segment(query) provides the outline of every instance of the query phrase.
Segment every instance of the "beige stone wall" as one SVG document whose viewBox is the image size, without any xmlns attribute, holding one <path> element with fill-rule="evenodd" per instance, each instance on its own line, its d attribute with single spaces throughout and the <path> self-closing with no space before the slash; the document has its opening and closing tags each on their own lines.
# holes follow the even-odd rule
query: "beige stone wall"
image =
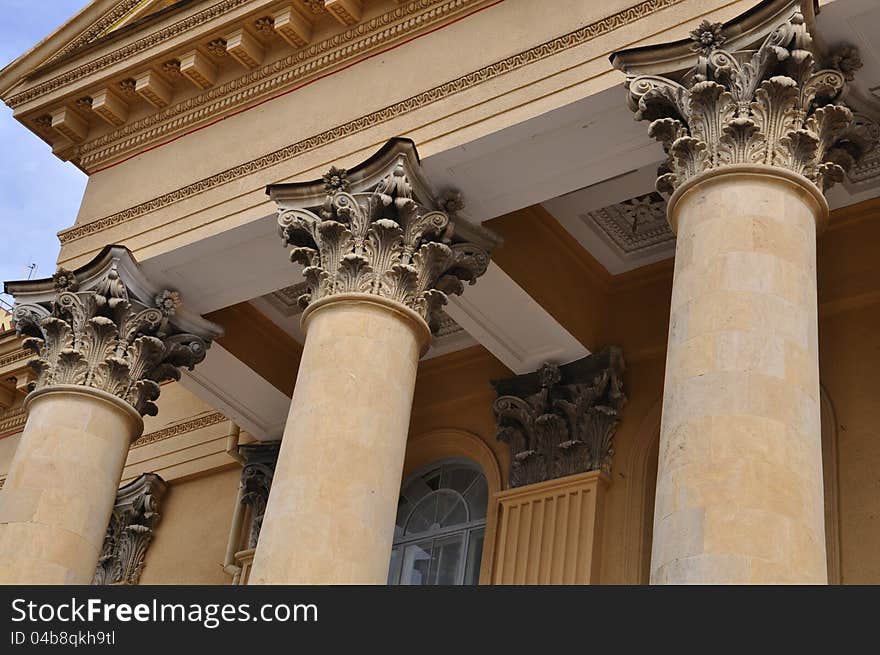
<svg viewBox="0 0 880 655">
<path fill-rule="evenodd" d="M 875 246 L 880 236 L 880 201 L 872 200 L 832 214 L 831 229 L 819 241 L 819 267 L 820 322 L 819 329 L 821 381 L 832 412 L 828 428 L 836 433 L 838 460 L 840 567 L 841 581 L 845 584 L 880 584 L 880 437 L 880 405 L 878 398 L 880 379 L 880 269 Z"/>
<path fill-rule="evenodd" d="M 240 469 L 213 472 L 198 478 L 180 481 L 172 481 L 161 510 L 162 517 L 145 559 L 145 566 L 140 580 L 140 584 L 229 584 L 232 578 L 222 570 L 233 507 L 236 498 Z"/>
</svg>

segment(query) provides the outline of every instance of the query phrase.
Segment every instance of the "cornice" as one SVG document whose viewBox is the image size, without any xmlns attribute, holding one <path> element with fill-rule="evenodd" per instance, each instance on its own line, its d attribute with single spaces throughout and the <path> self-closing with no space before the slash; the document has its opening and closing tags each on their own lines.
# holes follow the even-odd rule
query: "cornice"
<svg viewBox="0 0 880 655">
<path fill-rule="evenodd" d="M 267 154 L 111 215 L 61 231 L 58 236 L 62 245 L 108 229 L 198 194 L 271 167 L 301 154 L 362 131 L 479 85 L 597 38 L 631 23 L 678 4 L 685 0 L 645 0 L 640 3 L 563 35 L 400 101 Z"/>
<path fill-rule="evenodd" d="M 143 435 L 134 442 L 131 447 L 132 449 L 142 447 L 151 444 L 186 433 L 218 424 L 230 420 L 222 414 L 218 412 L 207 414 Z"/>
<path fill-rule="evenodd" d="M 485 4 L 486 0 L 417 0 L 399 6 L 362 24 L 301 49 L 265 66 L 101 136 L 76 148 L 71 158 L 87 171 L 149 142 L 155 142 L 171 133 L 177 133 L 198 122 L 207 119 L 216 120 L 219 114 L 237 109 L 246 104 L 269 97 L 296 83 L 311 79 L 332 68 L 350 61 L 370 50 L 377 49 L 402 36 L 427 28 L 471 6 Z"/>
<path fill-rule="evenodd" d="M 164 42 L 184 32 L 189 31 L 233 9 L 245 4 L 251 0 L 223 0 L 205 9 L 133 42 L 79 66 L 5 99 L 6 104 L 15 108 L 29 101 L 131 57 L 147 49 Z"/>
</svg>

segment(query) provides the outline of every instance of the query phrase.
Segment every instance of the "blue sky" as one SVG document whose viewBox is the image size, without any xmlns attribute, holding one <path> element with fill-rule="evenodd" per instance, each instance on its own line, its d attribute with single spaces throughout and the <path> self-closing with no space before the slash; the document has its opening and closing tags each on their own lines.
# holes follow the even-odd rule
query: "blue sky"
<svg viewBox="0 0 880 655">
<path fill-rule="evenodd" d="M 0 280 L 22 279 L 27 277 L 27 268 L 32 262 L 37 264 L 36 276 L 43 277 L 53 274 L 60 246 L 56 235 L 58 231 L 71 225 L 75 219 L 86 182 L 86 176 L 71 164 L 62 162 L 52 155 L 49 146 L 14 120 L 10 109 L 0 102 L 0 199 Z M 0 67 L 4 66 L 26 51 L 80 10 L 90 0 L 0 0 L 0 14 L 5 18 L 0 25 Z M 1 300 L 10 301 L 8 295 Z"/>
</svg>

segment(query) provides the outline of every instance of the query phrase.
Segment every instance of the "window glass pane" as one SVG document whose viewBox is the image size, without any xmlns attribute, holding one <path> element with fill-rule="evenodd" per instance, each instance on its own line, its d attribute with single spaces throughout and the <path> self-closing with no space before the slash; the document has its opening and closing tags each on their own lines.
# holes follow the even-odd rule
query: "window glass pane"
<svg viewBox="0 0 880 655">
<path fill-rule="evenodd" d="M 428 576 L 431 559 L 431 541 L 429 540 L 407 546 L 404 552 L 403 565 L 399 584 L 404 585 L 420 585 L 429 584 Z"/>
<path fill-rule="evenodd" d="M 465 495 L 470 511 L 470 521 L 481 519 L 486 517 L 487 506 L 488 502 L 488 491 L 486 479 L 481 475 L 471 486 L 468 490 Z"/>
<path fill-rule="evenodd" d="M 449 527 L 465 523 L 468 521 L 467 509 L 460 495 L 455 492 L 442 490 L 437 493 L 438 502 L 436 523 L 437 527 Z"/>
<path fill-rule="evenodd" d="M 411 535 L 429 531 L 434 523 L 437 512 L 438 496 L 435 492 L 422 499 L 413 511 L 406 526 L 405 535 Z"/>
<path fill-rule="evenodd" d="M 458 584 L 458 573 L 461 562 L 464 534 L 458 534 L 447 537 L 439 538 L 434 541 L 430 573 L 430 585 L 449 585 Z"/>
<path fill-rule="evenodd" d="M 468 585 L 474 585 L 478 584 L 484 537 L 484 528 L 479 528 L 471 531 L 469 539 L 466 571 L 463 584 Z"/>
<path fill-rule="evenodd" d="M 400 547 L 396 547 L 392 549 L 387 584 L 390 585 L 397 584 L 398 569 L 400 562 Z"/>
<path fill-rule="evenodd" d="M 403 535 L 406 521 L 413 506 L 402 494 L 399 499 L 398 509 L 394 532 L 394 539 L 396 540 Z"/>
<path fill-rule="evenodd" d="M 483 545 L 483 535 L 488 499 L 487 481 L 480 471 L 472 466 L 455 461 L 442 463 L 407 481 L 400 494 L 388 580 L 389 584 L 477 584 L 479 577 L 479 568 Z"/>
<path fill-rule="evenodd" d="M 443 478 L 443 487 L 455 490 L 463 494 L 478 476 L 482 477 L 480 473 L 472 468 L 454 464 L 446 466 Z"/>
</svg>

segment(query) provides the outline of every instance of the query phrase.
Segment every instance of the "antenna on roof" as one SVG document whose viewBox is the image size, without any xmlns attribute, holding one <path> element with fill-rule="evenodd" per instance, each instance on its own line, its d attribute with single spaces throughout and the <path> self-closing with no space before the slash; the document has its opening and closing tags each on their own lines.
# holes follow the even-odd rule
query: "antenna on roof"
<svg viewBox="0 0 880 655">
<path fill-rule="evenodd" d="M 28 266 L 26 267 L 27 273 L 27 280 L 30 280 L 35 273 L 37 269 L 38 265 L 34 262 Z"/>
</svg>

